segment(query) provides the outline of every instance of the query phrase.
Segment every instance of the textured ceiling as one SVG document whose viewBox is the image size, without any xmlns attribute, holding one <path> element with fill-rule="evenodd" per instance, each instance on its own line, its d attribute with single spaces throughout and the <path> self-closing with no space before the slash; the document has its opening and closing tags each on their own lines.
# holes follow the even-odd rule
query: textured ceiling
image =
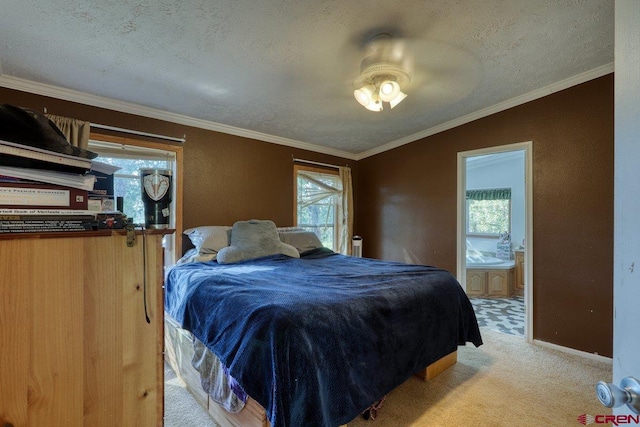
<svg viewBox="0 0 640 427">
<path fill-rule="evenodd" d="M 253 132 L 267 140 L 274 137 L 350 153 L 362 153 L 417 135 L 424 131 L 612 63 L 614 56 L 613 1 L 607 0 L 366 1 L 187 0 L 48 0 L 0 0 L 0 79 L 10 77 L 76 91 Z M 406 100 L 393 109 L 377 113 L 366 110 L 354 100 L 352 81 L 358 75 L 367 40 L 383 31 L 403 40 L 414 61 L 414 73 Z"/>
</svg>

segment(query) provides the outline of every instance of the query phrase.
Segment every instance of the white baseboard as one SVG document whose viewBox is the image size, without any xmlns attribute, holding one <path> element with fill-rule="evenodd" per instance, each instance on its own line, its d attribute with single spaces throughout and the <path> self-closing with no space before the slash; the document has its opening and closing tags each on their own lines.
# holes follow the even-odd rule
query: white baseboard
<svg viewBox="0 0 640 427">
<path fill-rule="evenodd" d="M 612 365 L 613 360 L 612 358 L 599 355 L 600 354 L 586 352 L 562 346 L 555 344 L 533 339 L 533 344 L 570 354 L 579 356 L 598 361 L 607 363 Z"/>
</svg>

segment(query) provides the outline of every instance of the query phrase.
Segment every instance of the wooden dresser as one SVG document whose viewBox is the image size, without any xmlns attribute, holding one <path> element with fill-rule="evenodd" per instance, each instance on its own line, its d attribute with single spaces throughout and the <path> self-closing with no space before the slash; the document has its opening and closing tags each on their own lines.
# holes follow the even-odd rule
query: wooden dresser
<svg viewBox="0 0 640 427">
<path fill-rule="evenodd" d="M 144 236 L 138 231 L 133 247 L 128 247 L 125 231 L 104 231 L 91 232 L 0 235 L 0 427 L 79 426 L 95 427 L 130 426 L 163 426 L 163 262 L 162 237 L 173 230 L 147 230 Z M 146 286 L 143 266 L 146 265 Z"/>
</svg>

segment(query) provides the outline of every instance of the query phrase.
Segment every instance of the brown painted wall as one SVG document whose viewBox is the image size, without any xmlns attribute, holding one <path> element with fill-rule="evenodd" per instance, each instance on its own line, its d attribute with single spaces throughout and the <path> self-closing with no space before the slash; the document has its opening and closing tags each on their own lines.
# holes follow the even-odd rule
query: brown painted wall
<svg viewBox="0 0 640 427">
<path fill-rule="evenodd" d="M 612 352 L 613 176 L 613 76 L 607 76 L 357 162 L 307 151 L 17 91 L 0 87 L 0 102 L 28 107 L 40 111 L 46 106 L 48 112 L 108 125 L 174 136 L 188 136 L 184 148 L 184 228 L 209 224 L 231 224 L 239 219 L 270 218 L 282 227 L 293 223 L 292 157 L 350 166 L 353 170 L 356 217 L 354 233 L 363 235 L 365 255 L 384 259 L 405 260 L 405 253 L 421 262 L 456 271 L 456 152 L 523 141 L 533 141 L 534 209 L 534 338 L 585 351 L 610 356 Z"/>
<path fill-rule="evenodd" d="M 255 218 L 272 220 L 279 226 L 289 226 L 293 224 L 293 157 L 338 165 L 348 165 L 354 169 L 355 161 L 274 144 L 193 128 L 188 134 L 188 141 L 185 145 L 184 204 L 185 227 L 210 224 L 232 224 L 238 220 Z"/>
<path fill-rule="evenodd" d="M 331 164 L 352 166 L 353 183 L 357 183 L 355 175 L 355 161 L 265 142 L 104 109 L 4 88 L 0 88 L 0 103 L 6 103 L 42 111 L 45 107 L 48 113 L 75 118 L 101 124 L 159 134 L 180 137 L 186 134 L 187 141 L 184 145 L 184 168 L 183 191 L 184 198 L 183 229 L 201 225 L 232 225 L 235 221 L 251 219 L 271 219 L 279 226 L 289 226 L 293 224 L 293 157 Z"/>
<path fill-rule="evenodd" d="M 353 233 L 363 235 L 365 256 L 403 261 L 406 253 L 423 262 L 456 272 L 456 230 L 457 152 L 533 140 L 533 179 L 534 339 L 606 356 L 612 356 L 613 251 L 613 75 L 608 75 L 508 110 L 359 161 L 356 210 L 359 223 Z"/>
</svg>

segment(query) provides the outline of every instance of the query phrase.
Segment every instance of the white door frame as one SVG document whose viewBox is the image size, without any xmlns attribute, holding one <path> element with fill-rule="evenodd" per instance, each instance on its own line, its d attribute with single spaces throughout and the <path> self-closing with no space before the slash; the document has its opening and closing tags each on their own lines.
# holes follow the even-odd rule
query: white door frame
<svg viewBox="0 0 640 427">
<path fill-rule="evenodd" d="M 640 31 L 640 2 L 633 0 L 617 0 L 615 4 L 615 50 L 614 101 L 615 119 L 614 132 L 615 138 L 614 153 L 614 225 L 613 314 L 613 383 L 618 385 L 624 377 L 632 376 L 640 380 L 640 343 L 637 338 L 640 324 L 637 307 L 640 300 L 640 290 L 638 274 L 640 255 L 640 245 L 637 238 L 640 228 L 640 224 L 635 217 L 640 207 L 640 193 L 637 188 L 640 175 L 638 168 L 638 136 L 640 129 L 640 100 L 637 95 L 640 85 L 640 53 L 638 35 Z M 635 415 L 626 404 L 613 409 L 613 415 Z"/>
<path fill-rule="evenodd" d="M 533 342 L 533 237 L 533 221 L 532 150 L 532 141 L 524 142 L 460 152 L 457 155 L 457 278 L 464 288 L 466 284 L 466 265 L 464 261 L 466 248 L 466 224 L 465 218 L 466 202 L 466 158 L 475 156 L 519 150 L 525 150 L 525 255 L 525 267 L 524 271 L 525 283 L 524 297 L 525 303 L 525 339 L 529 342 Z"/>
</svg>

